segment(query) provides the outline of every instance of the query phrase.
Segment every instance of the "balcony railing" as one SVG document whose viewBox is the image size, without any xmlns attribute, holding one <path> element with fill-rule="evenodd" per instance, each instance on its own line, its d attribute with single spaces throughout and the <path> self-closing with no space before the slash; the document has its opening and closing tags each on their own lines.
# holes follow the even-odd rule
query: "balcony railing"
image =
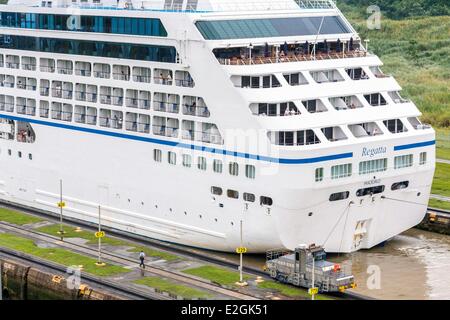
<svg viewBox="0 0 450 320">
<path fill-rule="evenodd" d="M 151 81 L 151 76 L 144 76 L 138 75 L 134 75 L 133 77 L 133 81 L 138 82 L 146 83 L 150 83 Z"/>
<path fill-rule="evenodd" d="M 158 101 L 154 101 L 154 110 L 156 111 L 174 113 L 178 113 L 179 111 L 179 104 L 175 103 L 164 102 Z"/>
<path fill-rule="evenodd" d="M 22 66 L 23 70 L 34 71 L 36 70 L 36 65 L 34 64 L 22 64 Z"/>
<path fill-rule="evenodd" d="M 12 103 L 6 103 L 2 102 L 1 104 L 0 102 L 0 111 L 13 112 L 14 112 L 14 104 Z"/>
<path fill-rule="evenodd" d="M 76 69 L 75 71 L 76 75 L 84 76 L 89 77 L 91 76 L 91 70 L 87 69 Z"/>
<path fill-rule="evenodd" d="M 205 106 L 194 106 L 185 104 L 183 107 L 183 114 L 192 116 L 205 117 L 210 117 L 210 113 L 208 108 Z"/>
<path fill-rule="evenodd" d="M 291 54 L 283 57 L 283 56 L 276 57 L 274 56 L 268 57 L 260 56 L 256 56 L 251 58 L 245 58 L 235 57 L 230 59 L 218 58 L 219 62 L 224 65 L 251 65 L 272 64 L 276 63 L 297 62 L 310 61 L 325 60 L 334 59 L 353 58 L 364 57 L 369 55 L 366 51 L 354 50 L 355 51 L 340 52 L 336 52 L 311 54 Z"/>
</svg>

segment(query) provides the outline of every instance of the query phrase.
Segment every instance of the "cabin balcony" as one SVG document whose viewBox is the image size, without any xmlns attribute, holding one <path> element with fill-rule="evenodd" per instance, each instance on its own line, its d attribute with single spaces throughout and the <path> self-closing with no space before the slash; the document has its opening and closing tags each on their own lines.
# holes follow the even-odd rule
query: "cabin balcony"
<svg viewBox="0 0 450 320">
<path fill-rule="evenodd" d="M 324 103 L 319 99 L 315 99 L 313 100 L 308 100 L 302 101 L 303 106 L 306 108 L 309 113 L 316 113 L 327 112 L 328 110 Z"/>
<path fill-rule="evenodd" d="M 24 70 L 31 71 L 35 71 L 36 69 L 36 58 L 32 57 L 22 57 L 22 69 Z"/>
<path fill-rule="evenodd" d="M 13 112 L 14 112 L 14 104 L 12 103 L 0 102 L 0 111 Z"/>
<path fill-rule="evenodd" d="M 57 63 L 57 73 L 65 75 L 72 75 L 73 73 L 73 62 L 68 60 L 58 60 Z"/>
<path fill-rule="evenodd" d="M 407 103 L 411 102 L 410 100 L 402 98 L 399 92 L 397 91 L 390 91 L 392 92 L 388 92 L 389 97 L 390 97 L 394 103 L 399 104 L 403 103 Z"/>
<path fill-rule="evenodd" d="M 14 105 L 15 107 L 14 101 L 15 101 L 13 96 L 1 95 L 0 96 L 0 111 L 13 112 L 14 112 Z"/>
<path fill-rule="evenodd" d="M 153 134 L 161 136 L 176 138 L 178 137 L 179 127 L 179 121 L 178 119 L 162 117 L 158 116 L 154 116 L 153 124 L 152 128 Z"/>
<path fill-rule="evenodd" d="M 16 112 L 19 114 L 34 116 L 35 116 L 36 112 L 36 102 L 34 99 L 18 98 L 17 99 L 17 103 L 16 108 L 17 108 Z"/>
<path fill-rule="evenodd" d="M 274 88 L 281 87 L 281 83 L 280 83 L 275 75 L 262 75 L 258 76 L 232 76 L 231 79 L 235 87 L 246 88 L 256 89 L 265 88 Z"/>
<path fill-rule="evenodd" d="M 8 75 L 0 75 L 0 87 L 14 88 L 15 84 L 15 80 L 14 76 Z"/>
<path fill-rule="evenodd" d="M 384 97 L 381 93 L 376 93 L 372 94 L 364 95 L 364 97 L 371 106 L 382 106 L 387 105 L 387 102 Z"/>
<path fill-rule="evenodd" d="M 350 68 L 345 70 L 348 76 L 353 80 L 366 80 L 370 78 L 368 76 L 362 68 Z"/>
<path fill-rule="evenodd" d="M 218 144 L 223 144 L 224 142 L 222 137 L 216 125 L 215 124 L 207 123 L 197 123 L 196 129 L 202 129 L 194 133 L 195 139 L 196 141 L 200 141 L 205 143 Z"/>
<path fill-rule="evenodd" d="M 196 85 L 195 84 L 189 72 L 185 71 L 176 71 L 175 76 L 175 82 L 176 86 L 187 87 L 192 88 Z"/>
<path fill-rule="evenodd" d="M 55 71 L 55 60 L 53 59 L 41 58 L 40 61 L 40 71 L 43 72 L 54 73 Z"/>
<path fill-rule="evenodd" d="M 51 107 L 51 118 L 55 120 L 62 120 L 62 103 L 52 102 Z"/>
<path fill-rule="evenodd" d="M 403 122 L 399 119 L 390 119 L 392 120 L 387 120 L 383 121 L 384 124 L 389 131 L 394 134 L 406 132 L 408 131 L 406 127 L 404 126 Z"/>
<path fill-rule="evenodd" d="M 26 90 L 36 91 L 37 87 L 37 81 L 35 78 L 17 77 L 17 83 L 16 85 L 17 89 L 21 89 Z"/>
<path fill-rule="evenodd" d="M 412 126 L 415 130 L 421 130 L 432 129 L 432 126 L 428 124 L 424 124 L 420 122 L 418 118 L 414 117 L 410 117 L 409 119 L 408 117 L 408 121 Z"/>
<path fill-rule="evenodd" d="M 294 86 L 306 85 L 309 83 L 301 72 L 297 72 L 299 73 L 295 73 L 283 74 L 284 79 L 285 78 L 289 85 Z"/>
<path fill-rule="evenodd" d="M 184 96 L 183 99 L 183 109 L 182 111 L 184 115 L 194 116 L 208 118 L 206 117 L 210 117 L 210 112 L 203 99 L 204 98 L 192 96 Z"/>
<path fill-rule="evenodd" d="M 344 81 L 344 79 L 340 73 L 336 70 L 323 70 L 321 71 L 316 71 L 310 72 L 310 73 L 312 77 L 316 82 L 320 84 L 323 83 L 337 82 Z"/>
<path fill-rule="evenodd" d="M 195 140 L 195 122 L 190 120 L 183 120 L 182 123 L 182 139 L 193 141 Z"/>
<path fill-rule="evenodd" d="M 356 96 L 345 96 L 343 97 L 337 97 L 329 98 L 329 100 L 331 104 L 335 109 L 339 111 L 344 110 L 361 108 L 364 106 Z"/>
<path fill-rule="evenodd" d="M 138 67 L 133 67 L 133 81 L 137 82 L 146 83 L 150 83 L 151 81 L 151 70 L 150 68 Z"/>
<path fill-rule="evenodd" d="M 301 130 L 299 131 L 272 131 L 268 132 L 268 136 L 271 142 L 276 145 L 283 146 L 300 146 L 317 144 L 321 143 L 320 139 L 316 135 L 313 130 Z"/>
<path fill-rule="evenodd" d="M 97 86 L 77 83 L 75 89 L 76 89 L 75 94 L 75 99 L 78 101 L 96 102 L 97 100 Z"/>
<path fill-rule="evenodd" d="M 20 67 L 20 58 L 19 56 L 11 55 L 6 55 L 5 63 L 5 67 L 8 68 L 15 69 L 19 69 Z"/>
<path fill-rule="evenodd" d="M 126 107 L 133 108 L 138 108 L 139 103 L 139 99 L 137 98 L 131 98 L 127 97 L 125 101 L 126 105 Z"/>
<path fill-rule="evenodd" d="M 49 102 L 47 101 L 40 101 L 39 112 L 39 116 L 43 118 L 48 118 L 49 116 Z"/>
<path fill-rule="evenodd" d="M 122 129 L 123 121 L 123 113 L 118 111 L 104 109 L 100 109 L 100 111 L 99 122 L 100 126 L 109 128 L 118 129 Z"/>
<path fill-rule="evenodd" d="M 92 74 L 92 67 L 91 63 L 85 62 L 76 62 L 75 65 L 75 75 L 87 77 L 90 77 Z"/>
<path fill-rule="evenodd" d="M 341 141 L 343 140 L 347 140 L 348 138 L 340 127 L 329 127 L 325 128 L 322 128 L 321 130 L 323 134 L 324 134 L 328 141 L 333 142 Z"/>
<path fill-rule="evenodd" d="M 127 113 L 126 116 L 126 130 L 135 132 L 144 133 L 149 133 L 150 131 L 150 116 L 133 113 Z"/>
<path fill-rule="evenodd" d="M 267 103 L 251 104 L 250 107 L 253 115 L 264 116 L 291 116 L 300 115 L 301 113 L 293 102 L 287 102 L 283 103 L 277 103 L 275 104 Z"/>
<path fill-rule="evenodd" d="M 111 69 L 110 65 L 106 64 L 96 63 L 94 63 L 94 77 L 98 78 L 109 79 L 110 79 L 111 75 Z"/>
<path fill-rule="evenodd" d="M 164 112 L 175 113 L 179 113 L 180 99 L 181 98 L 177 95 L 157 92 L 154 95 L 153 107 L 155 111 Z"/>
<path fill-rule="evenodd" d="M 117 80 L 128 81 L 130 80 L 131 70 L 130 72 L 130 67 L 121 65 L 114 65 L 113 68 L 113 79 Z"/>
<path fill-rule="evenodd" d="M 196 136 L 199 137 L 195 139 L 198 141 L 200 141 L 205 143 L 216 144 L 223 144 L 224 142 L 222 136 L 217 132 L 199 131 L 201 132 L 196 133 Z"/>
<path fill-rule="evenodd" d="M 389 75 L 385 75 L 381 70 L 380 67 L 376 66 L 372 66 L 371 68 L 370 66 L 370 71 L 373 73 L 376 78 L 385 78 L 390 77 Z"/>
<path fill-rule="evenodd" d="M 63 104 L 62 109 L 62 115 L 61 120 L 64 121 L 70 122 L 72 121 L 73 113 L 73 106 L 69 104 Z"/>
<path fill-rule="evenodd" d="M 75 122 L 85 124 L 94 125 L 96 124 L 97 116 L 97 109 L 95 108 L 77 105 L 76 107 L 75 105 L 74 120 Z"/>
<path fill-rule="evenodd" d="M 175 103 L 164 102 L 160 101 L 154 101 L 154 109 L 155 111 L 173 113 L 179 113 L 179 104 Z"/>
<path fill-rule="evenodd" d="M 172 85 L 173 83 L 173 73 L 171 70 L 161 69 L 155 69 L 154 79 L 154 83 L 156 84 L 167 85 Z"/>
<path fill-rule="evenodd" d="M 365 123 L 350 125 L 348 126 L 353 135 L 357 138 L 362 138 L 372 136 L 376 136 L 383 135 L 383 132 L 375 122 L 371 122 L 369 123 Z"/>
</svg>

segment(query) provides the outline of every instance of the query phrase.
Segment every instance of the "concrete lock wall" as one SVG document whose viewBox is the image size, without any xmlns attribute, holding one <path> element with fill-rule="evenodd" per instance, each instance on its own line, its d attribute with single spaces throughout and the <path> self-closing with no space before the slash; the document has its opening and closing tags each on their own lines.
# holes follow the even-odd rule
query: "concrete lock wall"
<svg viewBox="0 0 450 320">
<path fill-rule="evenodd" d="M 0 259 L 2 273 L 3 299 L 18 300 L 121 300 L 122 298 L 113 294 L 94 290 L 85 285 L 81 285 L 77 289 L 67 285 L 67 280 L 63 277 L 31 267 L 25 264 L 7 259 Z"/>
</svg>

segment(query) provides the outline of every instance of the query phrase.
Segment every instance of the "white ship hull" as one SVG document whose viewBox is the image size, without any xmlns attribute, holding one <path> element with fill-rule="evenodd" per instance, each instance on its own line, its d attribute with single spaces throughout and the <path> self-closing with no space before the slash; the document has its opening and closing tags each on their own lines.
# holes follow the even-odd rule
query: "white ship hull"
<svg viewBox="0 0 450 320">
<path fill-rule="evenodd" d="M 300 243 L 323 244 L 328 252 L 348 252 L 370 248 L 418 224 L 425 216 L 434 170 L 433 159 L 428 166 L 408 168 L 400 174 L 396 172 L 377 174 L 376 183 L 388 186 L 382 195 L 356 197 L 355 191 L 372 182 L 371 178 L 349 178 L 347 183 L 329 181 L 318 186 L 308 182 L 316 164 L 278 165 L 276 174 L 261 177 L 257 186 L 252 186 L 252 192 L 270 194 L 277 202 L 270 208 L 252 202 L 247 209 L 242 202 L 222 196 L 212 196 L 209 189 L 214 185 L 224 185 L 220 178 L 208 173 L 201 174 L 196 170 L 165 164 L 156 164 L 152 161 L 154 145 L 145 142 L 32 124 L 38 138 L 34 144 L 21 144 L 20 149 L 24 155 L 23 159 L 7 156 L 6 149 L 17 149 L 17 142 L 0 140 L 2 168 L 0 172 L 0 199 L 52 212 L 59 213 L 59 179 L 63 180 L 64 200 L 67 206 L 64 210 L 64 216 L 97 223 L 97 207 L 102 206 L 102 222 L 109 227 L 144 236 L 180 244 L 223 251 L 232 251 L 240 245 L 240 221 L 243 221 L 244 246 L 254 253 L 278 247 L 293 249 Z M 329 195 L 344 190 L 350 191 L 349 200 L 329 203 Z M 389 186 L 404 179 L 410 181 L 409 189 L 390 191 Z M 326 155 L 342 153 L 342 148 L 328 149 Z M 242 189 L 230 180 L 228 187 Z M 178 148 L 158 146 L 164 151 Z M 29 153 L 33 154 L 32 162 L 25 157 Z"/>
</svg>

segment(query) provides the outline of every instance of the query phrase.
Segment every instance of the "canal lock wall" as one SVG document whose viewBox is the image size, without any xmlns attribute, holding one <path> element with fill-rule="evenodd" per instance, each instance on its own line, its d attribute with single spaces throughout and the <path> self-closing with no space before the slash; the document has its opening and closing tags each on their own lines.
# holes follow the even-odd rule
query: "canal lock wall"
<svg viewBox="0 0 450 320">
<path fill-rule="evenodd" d="M 104 292 L 90 288 L 86 285 L 82 284 L 75 288 L 73 285 L 68 286 L 68 280 L 62 276 L 41 270 L 26 264 L 8 259 L 0 259 L 1 270 L 2 272 L 1 277 L 2 291 L 4 300 L 122 300 L 124 299 L 111 293 Z"/>
</svg>

